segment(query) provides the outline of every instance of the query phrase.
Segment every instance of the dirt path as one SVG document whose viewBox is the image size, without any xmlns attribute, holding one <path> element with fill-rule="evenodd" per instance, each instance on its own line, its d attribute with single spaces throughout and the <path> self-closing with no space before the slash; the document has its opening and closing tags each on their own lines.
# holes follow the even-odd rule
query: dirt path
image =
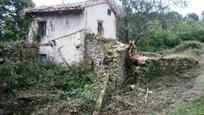
<svg viewBox="0 0 204 115">
<path fill-rule="evenodd" d="M 107 103 L 104 108 L 102 114 L 107 115 L 111 114 L 118 115 L 147 115 L 151 114 L 162 115 L 166 114 L 170 111 L 174 110 L 179 104 L 186 102 L 190 102 L 195 99 L 198 98 L 204 94 L 204 85 L 203 87 L 204 81 L 204 54 L 202 54 L 198 60 L 199 60 L 199 67 L 189 70 L 184 73 L 177 75 L 167 76 L 163 76 L 156 79 L 150 83 L 149 83 L 147 87 L 143 88 L 138 87 L 135 84 L 135 88 L 133 90 L 116 94 L 112 96 L 112 100 Z M 148 87 L 150 91 L 150 92 L 147 97 L 147 92 L 146 88 Z"/>
</svg>

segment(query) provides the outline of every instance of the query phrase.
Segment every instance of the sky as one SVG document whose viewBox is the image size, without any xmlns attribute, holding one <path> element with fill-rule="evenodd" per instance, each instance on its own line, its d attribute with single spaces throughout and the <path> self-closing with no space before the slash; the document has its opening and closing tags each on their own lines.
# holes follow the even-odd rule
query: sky
<svg viewBox="0 0 204 115">
<path fill-rule="evenodd" d="M 184 15 L 184 16 L 190 13 L 195 13 L 199 15 L 201 15 L 201 14 L 204 9 L 204 0 L 189 0 L 189 2 L 188 7 L 181 9 L 182 8 L 178 9 L 172 9 L 175 10 Z M 62 0 L 32 0 L 35 2 L 36 6 L 49 5 L 61 4 L 62 2 Z M 75 2 L 82 1 L 84 0 L 64 0 L 65 3 Z"/>
<path fill-rule="evenodd" d="M 186 15 L 190 13 L 195 13 L 199 15 L 201 15 L 204 10 L 204 0 L 189 0 L 188 6 L 186 8 L 180 9 L 174 9 L 176 10 L 181 13 L 181 14 Z"/>
</svg>

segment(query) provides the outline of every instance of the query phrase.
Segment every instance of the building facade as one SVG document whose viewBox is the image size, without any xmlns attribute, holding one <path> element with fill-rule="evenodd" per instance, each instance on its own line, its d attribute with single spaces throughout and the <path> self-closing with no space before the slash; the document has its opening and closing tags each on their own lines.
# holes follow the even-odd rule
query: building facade
<svg viewBox="0 0 204 115">
<path fill-rule="evenodd" d="M 78 62 L 82 61 L 85 55 L 85 37 L 86 33 L 90 33 L 99 34 L 108 39 L 116 39 L 116 15 L 109 5 L 108 1 L 104 0 L 86 0 L 88 1 L 75 3 L 74 3 L 50 6 L 43 6 L 35 8 L 27 9 L 25 10 L 26 14 L 32 18 L 32 20 L 29 32 L 28 39 L 31 42 L 35 40 L 39 41 L 41 45 L 39 54 L 43 62 L 49 57 L 60 63 L 71 64 L 80 63 Z"/>
</svg>

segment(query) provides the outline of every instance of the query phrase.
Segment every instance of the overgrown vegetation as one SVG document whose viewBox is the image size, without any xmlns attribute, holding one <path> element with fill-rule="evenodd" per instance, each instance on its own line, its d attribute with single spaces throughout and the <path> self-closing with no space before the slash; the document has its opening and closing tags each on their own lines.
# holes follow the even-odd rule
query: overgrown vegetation
<svg viewBox="0 0 204 115">
<path fill-rule="evenodd" d="M 0 63 L 0 76 L 4 78 L 0 82 L 7 85 L 1 87 L 0 102 L 5 102 L 18 99 L 17 92 L 24 91 L 30 90 L 32 93 L 32 90 L 41 90 L 47 92 L 57 92 L 54 97 L 47 97 L 49 101 L 45 101 L 39 102 L 44 105 L 51 100 L 66 100 L 68 97 L 78 101 L 75 102 L 82 106 L 76 108 L 78 112 L 82 111 L 83 113 L 90 112 L 92 110 L 95 100 L 99 85 L 96 85 L 97 81 L 97 76 L 90 66 L 85 65 L 87 64 L 74 65 L 69 68 L 65 66 L 57 64 L 51 61 L 49 61 L 48 65 L 44 67 L 39 66 L 38 62 L 39 58 L 36 58 L 38 54 L 38 48 L 37 44 L 27 44 L 23 42 L 17 42 L 12 43 L 0 44 L 0 58 L 4 60 Z M 17 105 L 15 105 L 16 111 L 12 111 L 11 113 L 20 114 L 24 110 L 20 111 Z M 0 107 L 7 110 L 6 106 L 2 106 L 6 103 L 0 103 Z M 37 101 L 36 99 L 32 101 Z M 27 53 L 30 52 L 30 54 Z M 18 106 L 21 107 L 23 106 Z"/>
<path fill-rule="evenodd" d="M 203 43 L 196 41 L 187 41 L 185 42 L 184 42 L 172 49 L 160 52 L 162 54 L 166 57 L 164 58 L 180 57 L 192 58 L 197 59 L 199 56 L 200 55 L 203 53 L 204 53 L 204 43 Z"/>
<path fill-rule="evenodd" d="M 25 16 L 23 12 L 24 9 L 28 7 L 33 7 L 35 6 L 32 0 L 1 0 L 0 3 L 0 37 L 0 41 L 5 40 L 21 40 L 26 38 L 28 30 L 29 22 L 30 22 L 28 16 Z"/>
<path fill-rule="evenodd" d="M 172 51 L 174 52 L 178 50 L 182 52 L 176 52 L 179 53 L 182 55 L 186 55 L 187 54 L 188 56 L 190 55 L 191 57 L 199 59 L 200 61 L 201 75 L 197 77 L 196 83 L 195 84 L 201 92 L 200 91 L 200 96 L 192 101 L 193 102 L 185 102 L 181 103 L 177 106 L 175 110 L 171 110 L 168 114 L 169 115 L 196 115 L 203 114 L 204 112 L 204 96 L 204 89 L 203 85 L 204 81 L 204 76 L 203 69 L 204 67 L 203 58 L 202 56 L 204 52 L 204 45 L 203 43 L 195 42 L 186 42 L 173 49 Z M 186 48 L 188 47 L 189 49 Z M 185 52 L 189 52 L 187 53 Z"/>
<path fill-rule="evenodd" d="M 148 65 L 147 72 L 145 77 L 146 77 L 148 81 L 150 81 L 154 79 L 156 78 L 154 77 L 157 77 L 161 75 L 161 67 L 159 66 L 161 66 L 158 60 L 154 60 L 150 61 L 150 64 Z"/>
<path fill-rule="evenodd" d="M 159 51 L 165 49 L 169 49 L 174 47 L 185 41 L 191 41 L 193 40 L 203 42 L 204 38 L 203 33 L 204 35 L 204 23 L 201 21 L 196 21 L 192 19 L 182 19 L 179 24 L 168 26 L 168 27 L 164 29 L 160 26 L 157 25 L 151 26 L 148 27 L 146 36 L 145 36 L 138 40 L 137 47 L 138 45 L 139 50 L 144 51 Z"/>
<path fill-rule="evenodd" d="M 50 60 L 47 66 L 40 66 L 38 56 L 38 44 L 28 44 L 19 40 L 26 39 L 28 32 L 29 22 L 29 18 L 22 13 L 23 9 L 34 6 L 33 0 L 1 0 L 0 3 L 0 85 L 0 114 L 27 114 L 36 113 L 58 114 L 62 113 L 73 114 L 91 114 L 100 89 L 100 82 L 96 74 L 93 70 L 90 64 L 83 63 L 69 67 L 55 63 Z M 158 99 L 151 98 L 147 100 L 154 100 L 153 105 L 155 108 L 148 107 L 151 109 L 159 108 L 161 112 L 160 107 L 164 104 L 170 105 L 174 97 L 170 97 L 174 91 L 180 95 L 179 88 L 186 91 L 195 84 L 193 80 L 187 77 L 196 77 L 198 71 L 197 68 L 193 68 L 195 72 L 187 73 L 186 81 L 183 79 L 179 79 L 176 77 L 183 75 L 181 71 L 188 69 L 191 64 L 182 63 L 177 59 L 182 58 L 189 58 L 199 59 L 198 57 L 204 53 L 204 21 L 199 20 L 199 16 L 194 13 L 189 14 L 184 17 L 177 12 L 169 10 L 173 6 L 186 6 L 186 0 L 170 0 L 166 1 L 162 0 L 118 0 L 121 1 L 127 15 L 123 19 L 119 19 L 118 32 L 121 40 L 127 43 L 131 40 L 135 40 L 139 51 L 155 52 L 143 54 L 151 57 L 161 57 L 167 60 L 173 58 L 173 60 L 168 63 L 161 63 L 157 60 L 150 61 L 149 64 L 145 70 L 145 74 L 141 74 L 147 79 L 146 85 L 152 84 L 151 88 L 163 86 L 160 93 L 156 91 L 154 92 L 152 97 L 156 97 Z M 202 93 L 202 97 L 192 102 L 188 102 L 180 105 L 176 110 L 168 114 L 196 114 L 203 114 L 204 97 Z M 137 103 L 140 98 L 136 98 L 137 93 L 129 95 L 133 103 L 133 99 L 137 99 L 135 104 L 139 104 L 136 110 L 141 107 L 144 110 L 143 103 Z M 110 54 L 109 50 L 113 45 L 109 43 L 105 43 L 103 50 L 105 54 Z M 34 35 L 35 40 L 39 42 L 40 37 L 37 32 Z M 174 64 L 174 66 L 169 66 L 162 70 L 164 64 L 169 65 Z M 130 103 L 124 103 L 127 104 L 126 109 L 134 105 Z M 199 79 L 200 83 L 196 83 L 202 85 L 203 80 Z M 198 64 L 193 63 L 191 68 Z M 172 92 L 172 88 L 178 88 Z M 174 82 L 179 82 L 176 84 L 171 84 Z M 144 106 L 148 106 L 146 101 Z M 199 66 L 203 66 L 202 62 Z M 204 17 L 204 12 L 201 16 Z M 156 104 L 158 101 L 159 105 Z M 185 66 L 188 68 L 183 68 Z"/>
<path fill-rule="evenodd" d="M 204 97 L 202 97 L 198 99 L 193 101 L 192 103 L 188 103 L 181 105 L 174 111 L 170 113 L 167 114 L 170 115 L 199 115 L 204 113 L 204 108 L 203 110 L 204 106 Z"/>
<path fill-rule="evenodd" d="M 187 16 L 183 17 L 180 13 L 173 11 L 171 11 L 171 7 L 184 7 L 188 4 L 187 0 L 170 0 L 166 1 L 160 0 L 119 0 L 121 1 L 126 12 L 127 16 L 123 18 L 123 23 L 121 23 L 119 27 L 119 32 L 120 30 L 119 36 L 121 39 L 123 38 L 127 39 L 125 41 L 135 40 L 136 41 L 136 45 L 140 51 L 149 51 L 153 52 L 168 49 L 174 48 L 176 46 L 185 41 L 194 40 L 198 41 L 203 42 L 204 38 L 204 22 L 199 20 L 198 15 L 194 13 L 188 14 Z"/>
</svg>

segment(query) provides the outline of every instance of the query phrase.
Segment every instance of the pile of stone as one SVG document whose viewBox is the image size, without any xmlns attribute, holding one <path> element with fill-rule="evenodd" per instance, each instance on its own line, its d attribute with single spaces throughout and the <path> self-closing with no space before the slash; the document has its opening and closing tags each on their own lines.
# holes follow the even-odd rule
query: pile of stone
<svg viewBox="0 0 204 115">
<path fill-rule="evenodd" d="M 131 70 L 133 75 L 132 76 L 136 77 L 145 78 L 149 79 L 151 77 L 153 80 L 154 78 L 155 77 L 167 75 L 171 75 L 181 73 L 187 70 L 195 67 L 198 66 L 198 61 L 194 59 L 190 58 L 182 58 L 178 57 L 168 58 L 158 57 L 156 58 L 140 58 L 134 59 L 134 62 L 135 62 L 136 59 L 138 63 L 133 63 Z"/>
<path fill-rule="evenodd" d="M 86 58 L 87 58 L 93 62 L 94 68 L 101 80 L 100 85 L 101 83 L 101 92 L 95 106 L 94 115 L 100 114 L 99 113 L 100 111 L 102 106 L 107 92 L 111 92 L 109 90 L 111 89 L 116 90 L 116 89 L 121 87 L 126 77 L 126 72 L 127 68 L 126 63 L 127 65 L 128 51 L 128 45 L 126 45 L 117 41 L 117 40 L 106 39 L 95 35 L 90 34 L 86 36 L 86 47 L 85 45 L 86 52 L 85 50 Z"/>
<path fill-rule="evenodd" d="M 122 43 L 117 41 L 118 40 L 113 40 L 100 37 L 92 34 L 88 34 L 86 37 L 86 52 L 85 50 L 86 58 L 92 60 L 94 67 L 95 71 L 97 72 L 98 76 L 102 76 L 105 74 L 109 74 L 110 76 L 110 82 L 111 80 L 114 85 L 114 86 L 119 87 L 121 86 L 125 78 L 126 74 L 126 69 L 127 69 L 125 65 L 127 64 L 128 52 L 128 45 Z"/>
</svg>

